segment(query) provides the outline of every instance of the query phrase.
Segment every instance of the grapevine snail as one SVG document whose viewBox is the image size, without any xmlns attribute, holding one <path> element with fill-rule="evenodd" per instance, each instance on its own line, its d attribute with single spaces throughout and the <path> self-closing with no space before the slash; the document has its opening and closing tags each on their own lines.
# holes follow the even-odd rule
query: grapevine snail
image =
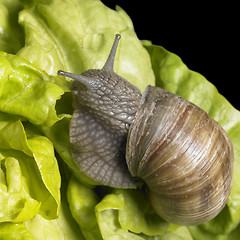
<svg viewBox="0 0 240 240">
<path fill-rule="evenodd" d="M 72 155 L 81 170 L 86 173 L 89 177 L 102 184 L 117 188 L 136 188 L 138 179 L 142 179 L 147 186 L 150 203 L 157 214 L 167 221 L 179 225 L 197 225 L 212 219 L 223 209 L 229 196 L 232 184 L 233 174 L 233 149 L 231 141 L 221 126 L 200 108 L 183 98 L 158 87 L 148 86 L 142 95 L 139 89 L 115 73 L 113 69 L 114 60 L 120 36 L 117 34 L 107 61 L 102 69 L 94 69 L 88 70 L 79 75 L 58 70 L 58 74 L 74 79 L 72 86 L 74 112 L 70 124 L 70 141 L 72 145 Z"/>
</svg>

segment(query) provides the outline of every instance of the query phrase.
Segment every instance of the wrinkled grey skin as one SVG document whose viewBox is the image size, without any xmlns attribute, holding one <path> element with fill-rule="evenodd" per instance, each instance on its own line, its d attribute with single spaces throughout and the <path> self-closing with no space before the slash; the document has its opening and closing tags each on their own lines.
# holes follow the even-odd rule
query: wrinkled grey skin
<svg viewBox="0 0 240 240">
<path fill-rule="evenodd" d="M 73 108 L 75 109 L 72 117 L 70 127 L 70 141 L 72 145 L 72 156 L 82 171 L 84 171 L 89 177 L 102 184 L 118 188 L 135 188 L 136 184 L 129 172 L 126 165 L 125 156 L 125 149 L 128 130 L 136 115 L 141 97 L 141 93 L 139 89 L 118 75 L 113 70 L 114 60 L 120 36 L 117 34 L 109 56 L 104 66 L 101 70 L 97 69 L 88 70 L 80 75 L 64 72 L 61 70 L 57 73 L 74 79 L 72 87 L 72 92 L 74 96 Z"/>
</svg>

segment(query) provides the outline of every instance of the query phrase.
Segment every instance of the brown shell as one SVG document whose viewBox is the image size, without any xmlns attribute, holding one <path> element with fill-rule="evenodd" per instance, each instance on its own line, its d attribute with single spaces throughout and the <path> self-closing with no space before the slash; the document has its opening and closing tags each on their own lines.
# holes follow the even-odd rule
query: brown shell
<svg viewBox="0 0 240 240">
<path fill-rule="evenodd" d="M 149 190 L 149 197 L 153 207 L 158 214 L 164 219 L 170 222 L 180 225 L 195 225 L 200 224 L 213 218 L 223 209 L 229 196 L 232 184 L 233 172 L 233 149 L 230 139 L 220 125 L 214 120 L 210 118 L 206 112 L 183 98 L 170 93 L 160 88 L 148 86 L 142 97 L 140 108 L 134 122 L 131 126 L 129 131 L 126 155 L 127 162 L 129 170 L 133 176 L 143 179 L 147 185 Z"/>
</svg>

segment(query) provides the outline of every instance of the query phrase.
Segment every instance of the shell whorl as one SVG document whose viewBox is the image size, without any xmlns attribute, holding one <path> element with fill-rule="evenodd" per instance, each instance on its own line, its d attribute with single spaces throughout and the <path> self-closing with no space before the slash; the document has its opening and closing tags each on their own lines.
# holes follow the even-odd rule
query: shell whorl
<svg viewBox="0 0 240 240">
<path fill-rule="evenodd" d="M 233 160 L 233 151 L 231 142 L 221 126 L 207 115 L 204 111 L 186 100 L 162 89 L 149 86 L 143 96 L 139 110 L 134 123 L 130 127 L 129 131 L 126 156 L 128 167 L 132 175 L 143 179 L 149 188 L 149 196 L 153 207 L 158 214 L 166 220 L 181 225 L 196 225 L 209 220 L 216 216 L 222 209 L 225 205 L 230 193 L 232 182 Z"/>
</svg>

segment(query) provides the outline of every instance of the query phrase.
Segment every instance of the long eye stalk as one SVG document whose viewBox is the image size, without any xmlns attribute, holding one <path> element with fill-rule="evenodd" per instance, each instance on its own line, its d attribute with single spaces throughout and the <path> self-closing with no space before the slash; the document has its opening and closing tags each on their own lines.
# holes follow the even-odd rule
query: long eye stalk
<svg viewBox="0 0 240 240">
<path fill-rule="evenodd" d="M 107 60 L 103 68 L 104 70 L 113 71 L 114 60 L 115 58 L 116 52 L 119 42 L 119 41 L 121 37 L 119 34 L 116 34 L 114 42 L 111 50 Z"/>
</svg>

